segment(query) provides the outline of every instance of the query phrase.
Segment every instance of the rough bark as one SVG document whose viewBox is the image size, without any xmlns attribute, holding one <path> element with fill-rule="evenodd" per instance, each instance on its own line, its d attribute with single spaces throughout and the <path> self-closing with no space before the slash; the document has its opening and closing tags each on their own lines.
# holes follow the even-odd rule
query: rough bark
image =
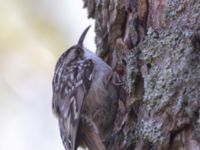
<svg viewBox="0 0 200 150">
<path fill-rule="evenodd" d="M 126 71 L 124 77 L 126 88 L 128 94 L 127 103 L 127 112 L 119 110 L 117 124 L 123 123 L 122 129 L 116 136 L 108 149 L 119 150 L 200 150 L 200 148 L 200 0 L 117 0 L 84 0 L 85 7 L 88 9 L 88 16 L 95 19 L 95 25 L 97 53 L 114 68 L 119 64 L 122 64 Z"/>
</svg>

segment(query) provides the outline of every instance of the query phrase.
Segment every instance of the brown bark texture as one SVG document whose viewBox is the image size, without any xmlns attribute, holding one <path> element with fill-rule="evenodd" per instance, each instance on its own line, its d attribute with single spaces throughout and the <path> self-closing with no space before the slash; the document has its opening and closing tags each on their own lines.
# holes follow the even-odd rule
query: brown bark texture
<svg viewBox="0 0 200 150">
<path fill-rule="evenodd" d="M 121 64 L 126 71 L 123 78 L 128 96 L 126 102 L 126 108 L 120 106 L 116 121 L 116 133 L 108 149 L 117 150 L 200 150 L 200 0 L 84 0 L 84 5 L 88 11 L 88 17 L 95 19 L 95 25 L 97 53 L 101 57 L 114 68 Z"/>
</svg>

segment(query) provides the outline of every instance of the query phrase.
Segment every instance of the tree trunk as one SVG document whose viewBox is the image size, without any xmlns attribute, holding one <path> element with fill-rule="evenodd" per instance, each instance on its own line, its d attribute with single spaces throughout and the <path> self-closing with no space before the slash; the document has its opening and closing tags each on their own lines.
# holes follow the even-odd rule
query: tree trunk
<svg viewBox="0 0 200 150">
<path fill-rule="evenodd" d="M 116 135 L 113 141 L 108 149 L 121 150 L 200 150 L 200 0 L 120 0 L 84 0 L 85 7 L 88 9 L 88 16 L 95 19 L 95 26 L 97 53 L 109 64 L 114 68 L 118 65 L 123 65 L 126 71 L 123 78 L 128 96 L 126 101 L 127 107 L 127 112 L 119 110 L 116 122 L 117 126 L 121 122 L 121 129 Z"/>
</svg>

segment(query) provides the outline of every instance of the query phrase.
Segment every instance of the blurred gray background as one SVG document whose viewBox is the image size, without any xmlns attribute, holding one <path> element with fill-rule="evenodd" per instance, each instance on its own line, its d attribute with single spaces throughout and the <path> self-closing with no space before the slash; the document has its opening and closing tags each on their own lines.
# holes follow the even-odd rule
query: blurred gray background
<svg viewBox="0 0 200 150">
<path fill-rule="evenodd" d="M 93 21 L 87 19 L 87 13 L 83 6 L 82 0 L 6 0 L 0 0 L 0 150 L 64 150 L 60 137 L 56 118 L 52 115 L 51 104 L 52 93 L 51 82 L 53 75 L 55 63 L 62 52 L 77 42 L 79 37 L 82 32 L 88 25 L 93 24 Z M 88 34 L 85 41 L 85 45 L 90 49 L 95 50 L 94 39 L 94 32 L 93 25 Z"/>
</svg>

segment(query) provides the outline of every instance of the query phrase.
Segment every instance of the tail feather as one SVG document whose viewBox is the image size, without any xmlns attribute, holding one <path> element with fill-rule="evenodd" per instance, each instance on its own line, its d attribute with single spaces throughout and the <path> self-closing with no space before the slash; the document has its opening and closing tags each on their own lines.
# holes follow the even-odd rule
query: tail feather
<svg viewBox="0 0 200 150">
<path fill-rule="evenodd" d="M 85 133 L 84 138 L 84 142 L 86 146 L 87 146 L 89 150 L 106 150 L 99 136 L 96 132 L 93 131 L 92 133 L 92 131 L 90 132 Z"/>
</svg>

